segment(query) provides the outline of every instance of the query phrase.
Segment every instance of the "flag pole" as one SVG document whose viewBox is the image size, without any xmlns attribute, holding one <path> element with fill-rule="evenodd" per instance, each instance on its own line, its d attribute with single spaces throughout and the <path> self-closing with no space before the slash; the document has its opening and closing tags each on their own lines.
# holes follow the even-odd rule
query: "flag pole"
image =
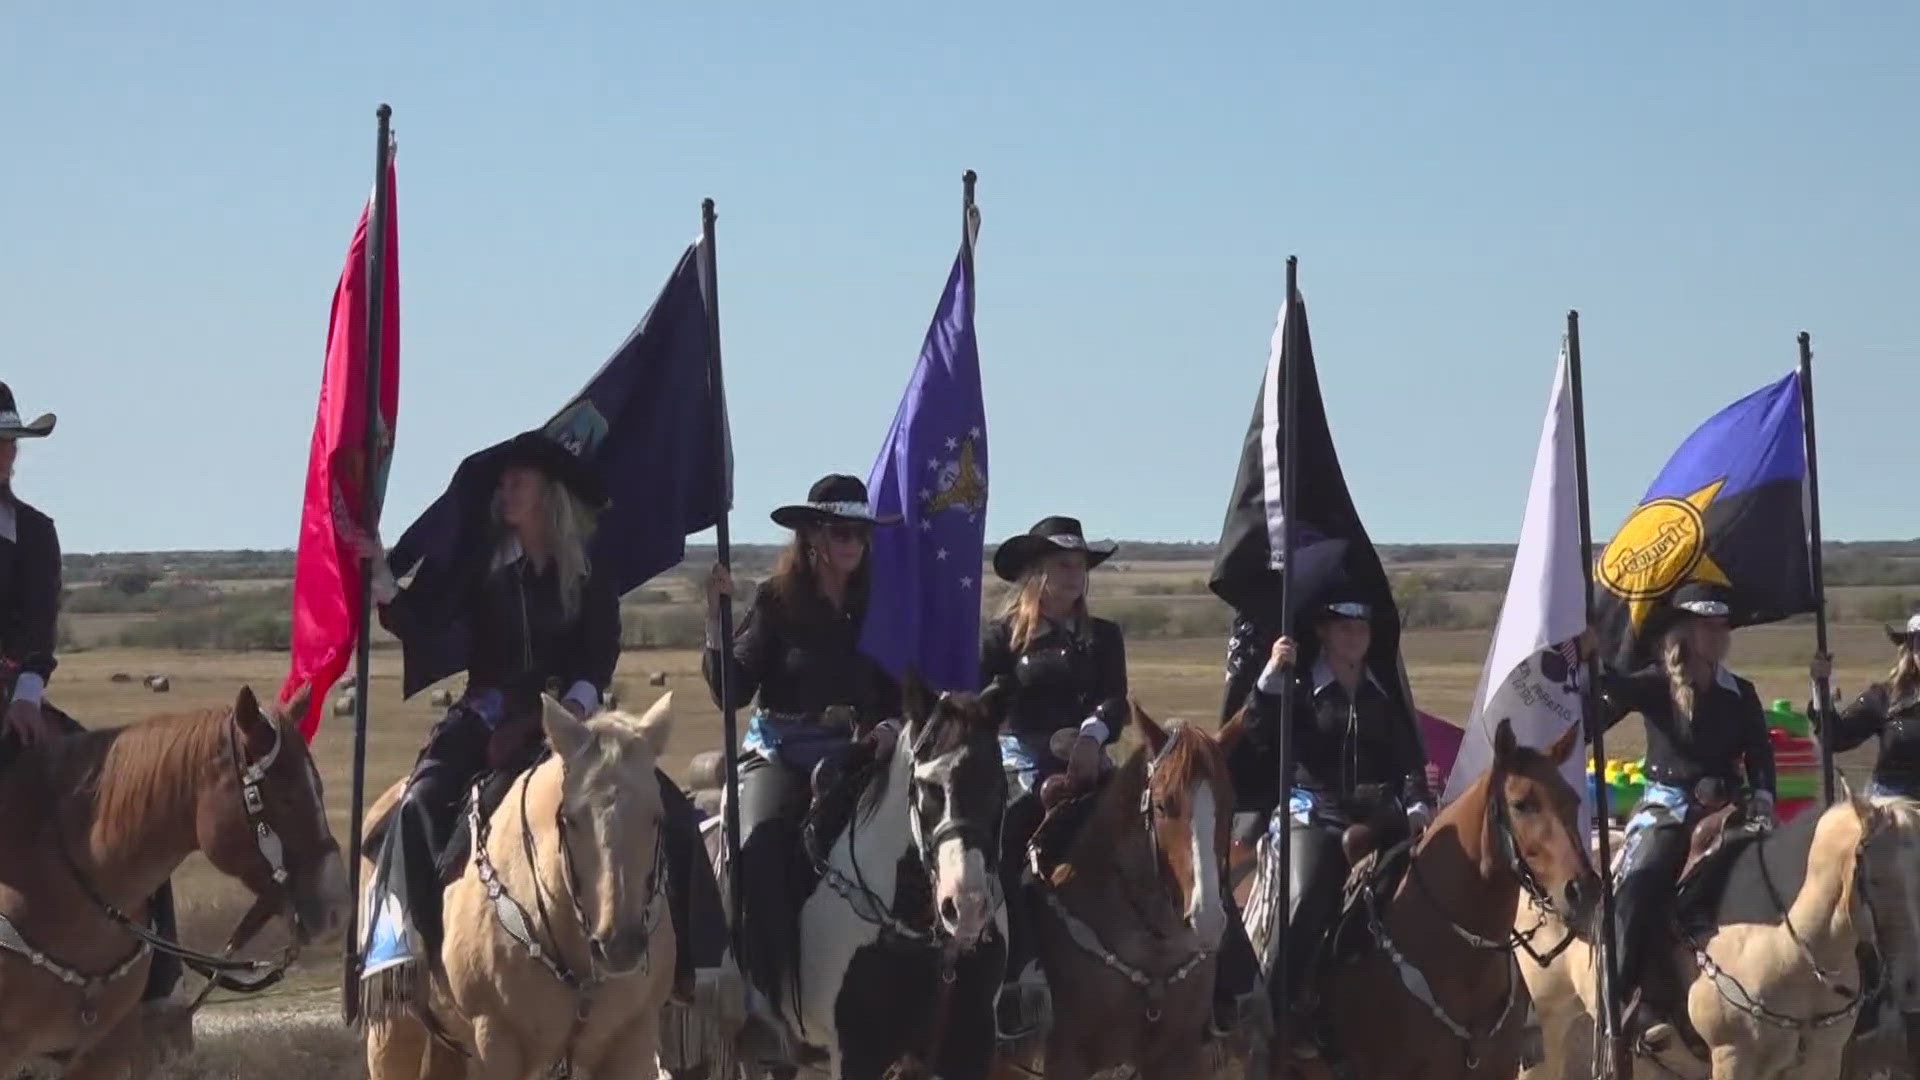
<svg viewBox="0 0 1920 1080">
<path fill-rule="evenodd" d="M 1298 318 L 1297 257 L 1289 255 L 1286 264 L 1286 299 L 1282 327 L 1282 362 L 1277 369 L 1284 380 L 1282 389 L 1283 459 L 1281 500 L 1283 536 L 1281 550 L 1279 636 L 1292 639 L 1294 631 L 1294 572 L 1293 543 L 1298 481 L 1298 357 L 1291 328 Z M 1290 802 L 1293 767 L 1293 695 L 1290 683 L 1279 700 L 1279 731 L 1276 738 L 1279 802 L 1276 812 L 1280 820 L 1276 841 L 1276 908 L 1285 916 L 1275 921 L 1281 928 L 1271 952 L 1273 958 L 1270 978 L 1277 990 L 1281 1046 L 1290 1052 L 1292 1004 L 1286 982 L 1288 967 L 1288 939 L 1291 926 L 1291 815 Z M 1292 670 L 1285 673 L 1291 683 Z"/>
<path fill-rule="evenodd" d="M 729 938 L 735 961 L 743 973 L 747 971 L 741 928 L 742 887 L 737 725 L 736 712 L 730 697 L 729 675 L 732 640 L 732 597 L 726 597 L 718 607 L 721 659 L 715 669 L 723 726 L 722 756 L 727 797 L 724 803 L 723 824 L 728 859 L 729 913 Z M 717 268 L 715 246 L 716 205 L 711 197 L 702 201 L 702 283 L 707 317 L 710 396 L 714 404 L 714 451 L 721 465 L 717 472 L 723 488 L 730 488 L 731 476 L 725 406 L 717 290 Z M 731 571 L 729 519 L 732 491 L 723 490 L 718 501 L 719 510 L 715 526 L 718 563 Z"/>
<path fill-rule="evenodd" d="M 1614 898 L 1611 871 L 1609 790 L 1605 778 L 1604 728 L 1598 706 L 1599 655 L 1596 647 L 1585 658 L 1585 675 L 1581 687 L 1583 724 L 1590 748 L 1597 830 L 1598 873 L 1601 881 L 1600 927 L 1594 937 L 1599 944 L 1602 963 L 1595 965 L 1598 999 L 1602 1006 L 1599 1035 L 1594 1049 L 1597 1060 L 1604 1061 L 1618 1026 L 1617 1003 L 1613 998 L 1615 956 L 1614 927 Z M 1574 429 L 1581 554 L 1587 624 L 1592 626 L 1594 605 L 1594 546 L 1592 536 L 1585 429 L 1582 364 L 1577 310 L 1568 310 L 1566 328 L 1566 349 Z"/>
<path fill-rule="evenodd" d="M 1822 657 L 1828 653 L 1828 632 L 1823 569 L 1824 556 L 1821 525 L 1814 409 L 1812 354 L 1809 332 L 1801 331 L 1798 336 L 1800 388 L 1803 419 L 1807 481 L 1810 571 L 1815 611 L 1816 650 Z M 1823 732 L 1820 741 L 1823 804 L 1830 805 L 1834 802 L 1836 782 L 1830 742 Z M 1831 715 L 1832 710 L 1830 678 L 1815 679 L 1815 706 L 1823 718 Z"/>
<path fill-rule="evenodd" d="M 974 170 L 968 169 L 963 172 L 963 232 L 962 259 L 970 310 L 973 302 L 972 288 L 974 275 L 973 256 L 973 243 L 975 210 L 974 193 L 977 176 Z"/>
<path fill-rule="evenodd" d="M 379 502 L 375 473 L 379 450 L 381 345 L 383 340 L 384 290 L 391 153 L 390 106 L 383 102 L 377 109 L 376 173 L 366 249 L 366 357 L 363 384 L 365 407 L 362 453 L 362 529 L 372 534 Z M 343 945 L 342 1007 L 347 1024 L 358 1019 L 361 954 L 358 947 L 359 881 L 364 805 L 366 741 L 370 692 L 370 641 L 373 601 L 373 559 L 380 556 L 370 553 L 362 555 L 359 617 L 355 654 L 354 737 L 352 761 L 348 867 L 350 903 Z M 323 702 L 309 700 L 308 708 L 322 708 Z"/>
</svg>

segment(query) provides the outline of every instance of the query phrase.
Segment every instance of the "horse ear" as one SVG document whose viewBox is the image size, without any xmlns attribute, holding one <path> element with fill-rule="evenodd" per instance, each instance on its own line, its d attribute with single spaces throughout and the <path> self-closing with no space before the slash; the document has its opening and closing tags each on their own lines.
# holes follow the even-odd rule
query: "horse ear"
<svg viewBox="0 0 1920 1080">
<path fill-rule="evenodd" d="M 1549 756 L 1556 767 L 1564 764 L 1572 753 L 1577 744 L 1581 726 L 1579 722 L 1575 722 L 1568 727 L 1549 750 Z"/>
<path fill-rule="evenodd" d="M 302 684 L 281 706 L 281 714 L 298 726 L 304 721 L 311 703 L 312 683 L 309 681 Z"/>
<path fill-rule="evenodd" d="M 664 756 L 672 733 L 674 718 L 672 710 L 673 691 L 668 691 L 655 701 L 637 722 L 636 726 L 642 738 L 656 758 Z"/>
<path fill-rule="evenodd" d="M 553 752 L 563 760 L 571 759 L 585 744 L 589 737 L 587 726 L 550 695 L 542 693 L 542 725 Z"/>
<path fill-rule="evenodd" d="M 266 753 L 277 737 L 278 731 L 273 719 L 262 712 L 257 698 L 249 685 L 243 685 L 235 700 L 232 715 L 250 756 Z"/>
<path fill-rule="evenodd" d="M 1146 713 L 1137 698 L 1129 698 L 1132 721 L 1137 726 L 1150 753 L 1158 755 L 1167 743 L 1169 736 L 1166 730 L 1154 721 L 1152 717 Z"/>
<path fill-rule="evenodd" d="M 1516 750 L 1518 743 L 1512 729 L 1510 718 L 1503 717 L 1498 723 L 1494 741 L 1494 762 L 1496 767 L 1503 766 Z"/>
<path fill-rule="evenodd" d="M 1245 708 L 1243 707 L 1216 731 L 1215 740 L 1223 753 L 1231 754 L 1245 734 Z"/>
</svg>

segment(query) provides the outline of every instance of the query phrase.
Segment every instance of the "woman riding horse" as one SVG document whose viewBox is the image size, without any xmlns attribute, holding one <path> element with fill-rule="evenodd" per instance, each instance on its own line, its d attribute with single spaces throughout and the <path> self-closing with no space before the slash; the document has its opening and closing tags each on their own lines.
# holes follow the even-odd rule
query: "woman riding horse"
<svg viewBox="0 0 1920 1080">
<path fill-rule="evenodd" d="M 1019 764 L 1028 784 L 1008 805 L 1001 841 L 1000 871 L 1007 907 L 1009 933 L 1007 973 L 995 1006 L 998 1037 L 1010 1041 L 1031 1035 L 1044 1012 L 1047 990 L 1033 939 L 1034 914 L 1024 882 L 1027 874 L 1027 848 L 1044 815 L 1039 789 L 1048 779 L 1071 770 L 1077 780 L 1096 775 L 1104 748 L 1118 737 L 1127 717 L 1127 681 L 1123 637 L 1116 623 L 1090 616 L 1086 597 L 1089 571 L 1115 554 L 1112 542 L 1088 542 L 1077 519 L 1052 515 L 1000 545 L 992 558 L 996 575 L 1017 585 L 999 616 L 985 627 L 981 652 L 981 686 L 1001 683 L 1005 708 L 1003 744 L 1008 757 Z"/>
<path fill-rule="evenodd" d="M 1623 1053 L 1647 1039 L 1652 1028 L 1667 1023 L 1683 1005 L 1657 966 L 1669 909 L 1688 850 L 1690 829 L 1703 813 L 1698 784 L 1719 784 L 1729 797 L 1739 790 L 1742 758 L 1750 791 L 1748 818 L 1770 823 L 1775 799 L 1774 758 L 1760 701 L 1752 684 L 1724 667 L 1730 644 L 1731 592 L 1721 586 L 1695 582 L 1677 588 L 1663 609 L 1650 616 L 1641 636 L 1660 645 L 1659 661 L 1626 675 L 1604 671 L 1599 684 L 1604 725 L 1610 728 L 1630 712 L 1638 712 L 1646 724 L 1646 787 L 1629 820 L 1615 884 L 1618 962 L 1617 1000 L 1625 1003 L 1618 1042 Z"/>
<path fill-rule="evenodd" d="M 588 564 L 588 543 L 607 496 L 597 474 L 569 450 L 536 431 L 512 439 L 497 463 L 497 481 L 490 484 L 490 547 L 460 554 L 458 615 L 470 634 L 466 689 L 432 731 L 416 762 L 376 857 L 380 879 L 405 883 L 409 912 L 426 956 L 439 955 L 442 889 L 437 863 L 453 832 L 462 800 L 482 774 L 524 767 L 542 744 L 540 696 L 552 682 L 563 688 L 563 704 L 581 718 L 600 707 L 620 651 L 619 596 Z M 676 786 L 656 769 L 664 801 L 672 918 L 678 931 L 676 997 L 687 1000 L 699 978 L 711 978 L 724 961 L 725 939 L 716 886 L 699 844 L 696 812 Z M 410 590 L 399 588 L 375 537 L 357 537 L 374 567 L 373 589 L 382 624 L 404 641 L 442 616 L 422 609 Z"/>
<path fill-rule="evenodd" d="M 794 533 L 773 574 L 759 586 L 726 651 L 720 646 L 719 609 L 735 591 L 730 572 L 716 564 L 706 582 L 708 617 L 703 671 L 717 703 L 740 709 L 758 697 L 739 756 L 741 854 L 742 920 L 749 977 L 749 1028 L 742 1040 L 785 1042 L 778 1006 L 782 979 L 797 979 L 798 904 L 788 871 L 800 848 L 800 821 L 810 805 L 812 771 L 825 761 L 844 766 L 853 754 L 874 754 L 897 733 L 901 702 L 896 680 L 858 648 L 868 599 L 870 530 L 899 520 L 876 518 L 863 483 L 854 476 L 831 474 L 812 485 L 806 502 L 774 509 L 771 520 Z M 723 664 L 727 699 L 720 701 Z"/>
<path fill-rule="evenodd" d="M 81 732 L 80 724 L 43 701 L 44 691 L 57 666 L 58 619 L 62 598 L 62 565 L 57 531 L 51 518 L 19 498 L 11 486 L 20 438 L 44 438 L 53 432 L 57 419 L 52 413 L 24 423 L 10 387 L 0 381 L 0 704 L 0 769 L 4 768 L 24 746 Z M 182 972 L 179 960 L 168 953 L 154 954 L 142 1002 L 151 1007 L 169 998 Z M 170 941 L 177 938 L 171 883 L 163 883 L 150 902 L 154 932 Z"/>
<path fill-rule="evenodd" d="M 1291 837 L 1289 914 L 1286 929 L 1287 959 L 1273 1007 L 1300 1016 L 1309 1012 L 1315 964 L 1328 921 L 1336 915 L 1349 867 L 1341 836 L 1351 824 L 1372 823 L 1387 836 L 1424 826 L 1433 813 L 1423 749 L 1412 713 L 1398 704 L 1365 663 L 1372 640 L 1372 608 L 1356 593 L 1333 586 L 1310 608 L 1312 644 L 1319 654 L 1302 674 L 1294 661 L 1307 659 L 1291 638 L 1277 637 L 1247 704 L 1243 735 L 1230 763 L 1242 807 L 1262 810 L 1262 820 L 1279 806 L 1277 748 L 1282 694 L 1293 694 L 1292 781 L 1287 800 Z"/>
<path fill-rule="evenodd" d="M 1811 704 L 1808 712 L 1831 753 L 1844 753 L 1877 736 L 1880 744 L 1868 792 L 1869 796 L 1895 796 L 1920 800 L 1920 613 L 1915 614 L 1901 627 L 1887 627 L 1887 634 L 1895 649 L 1894 665 L 1885 680 L 1868 685 L 1854 701 L 1829 716 Z M 1831 658 L 1822 656 L 1815 659 L 1810 674 L 1817 680 L 1831 677 Z"/>
</svg>

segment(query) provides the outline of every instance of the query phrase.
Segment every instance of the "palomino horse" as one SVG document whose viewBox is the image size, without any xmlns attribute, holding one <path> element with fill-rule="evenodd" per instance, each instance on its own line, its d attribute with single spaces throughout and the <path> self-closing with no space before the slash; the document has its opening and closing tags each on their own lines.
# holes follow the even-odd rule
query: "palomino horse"
<svg viewBox="0 0 1920 1080">
<path fill-rule="evenodd" d="M 654 768 L 671 732 L 671 693 L 663 695 L 642 718 L 609 711 L 583 721 L 544 695 L 542 722 L 552 754 L 517 778 L 487 819 L 470 809 L 471 854 L 463 874 L 445 890 L 444 943 L 425 995 L 416 991 L 411 1007 L 368 1020 L 367 1060 L 371 1080 L 425 1077 L 506 1080 L 535 1076 L 654 1077 L 661 1007 L 672 989 L 676 941 L 668 908 L 662 801 Z"/>
<path fill-rule="evenodd" d="M 1865 985 L 1857 950 L 1862 943 L 1878 948 L 1882 983 L 1901 990 L 1889 996 L 1906 1008 L 1917 975 L 1914 958 L 1898 947 L 1916 941 L 1920 918 L 1920 813 L 1906 800 L 1871 800 L 1850 793 L 1820 813 L 1810 812 L 1734 854 L 1708 932 L 1660 957 L 1682 973 L 1688 1019 L 1709 1050 L 1710 1061 L 1695 1057 L 1678 1038 L 1663 1035 L 1653 1058 L 1638 1057 L 1630 1064 L 1633 1076 L 1727 1080 L 1837 1077 L 1858 1011 L 1882 986 Z M 1530 1077 L 1587 1076 L 1587 1060 L 1567 1060 L 1589 1041 L 1595 991 L 1592 948 L 1576 941 L 1553 964 L 1526 973 L 1544 1039 L 1545 1060 Z M 1556 1039 L 1555 1032 L 1589 1037 Z M 1550 919 L 1543 932 L 1560 932 Z"/>
<path fill-rule="evenodd" d="M 243 883 L 257 899 L 244 924 L 255 929 L 278 912 L 289 916 L 296 948 L 335 932 L 349 901 L 342 858 L 325 818 L 320 779 L 296 724 L 309 702 L 303 689 L 281 715 L 261 708 L 251 689 L 242 688 L 231 709 L 160 716 L 127 727 L 83 732 L 22 753 L 0 782 L 0 1076 L 12 1076 L 24 1058 L 40 1055 L 63 1057 L 68 1078 L 117 1077 L 141 1049 L 139 998 L 154 949 L 171 952 L 211 978 L 252 966 L 188 952 L 148 931 L 146 901 L 192 852 L 203 852 L 214 867 Z"/>
<path fill-rule="evenodd" d="M 1044 1046 L 1044 1064 L 1017 1065 L 1020 1047 L 1004 1047 L 999 1075 L 1009 1078 L 1040 1067 L 1046 1080 L 1076 1080 L 1113 1067 L 1129 1065 L 1142 1080 L 1192 1075 L 1202 1050 L 1211 1003 L 1215 958 L 1227 920 L 1222 889 L 1234 798 L 1222 744 L 1238 738 L 1239 721 L 1233 721 L 1217 740 L 1196 726 L 1177 723 L 1163 730 L 1134 701 L 1131 718 L 1143 741 L 1097 793 L 1089 814 L 1065 843 L 1064 856 L 1050 866 L 1043 839 L 1034 848 L 1036 887 L 1046 913 L 1036 919 L 1037 946 L 1052 998 L 1053 1021 Z"/>
<path fill-rule="evenodd" d="M 977 1080 L 987 1075 L 994 1051 L 993 1003 L 1005 963 L 1006 922 L 997 877 L 999 835 L 1007 797 L 990 690 L 978 695 L 954 691 L 934 698 L 910 669 L 904 682 L 905 724 L 897 749 L 864 779 L 849 775 L 847 783 L 861 785 L 845 825 L 811 838 L 806 845 L 818 875 L 799 912 L 798 964 L 773 1005 L 803 1045 L 789 1054 L 807 1061 L 743 1062 L 747 1072 L 770 1067 L 778 1076 L 811 1062 L 843 1080 L 876 1080 L 896 1068 L 928 1072 L 948 1080 Z M 709 832 L 709 846 L 724 881 L 724 852 L 716 829 Z"/>
<path fill-rule="evenodd" d="M 1360 889 L 1333 934 L 1332 964 L 1323 979 L 1318 1031 L 1281 1030 L 1274 1041 L 1273 1075 L 1325 1076 L 1345 1064 L 1357 1076 L 1389 1076 L 1414 1080 L 1513 1077 L 1518 1066 L 1526 1003 L 1513 930 L 1521 899 L 1556 912 L 1569 925 L 1583 925 L 1600 889 L 1577 827 L 1578 797 L 1558 771 L 1575 747 L 1577 724 L 1544 753 L 1518 744 L 1507 720 L 1496 728 L 1493 763 L 1486 772 L 1439 813 L 1423 834 L 1405 848 L 1384 852 L 1359 870 Z M 1263 951 L 1282 921 L 1272 890 L 1271 852 L 1262 862 L 1248 921 L 1257 951 Z"/>
</svg>

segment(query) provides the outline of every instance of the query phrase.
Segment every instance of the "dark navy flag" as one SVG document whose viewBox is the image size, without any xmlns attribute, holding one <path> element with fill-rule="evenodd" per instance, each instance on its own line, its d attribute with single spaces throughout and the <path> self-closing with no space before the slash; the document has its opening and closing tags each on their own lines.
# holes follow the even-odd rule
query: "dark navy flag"
<svg viewBox="0 0 1920 1080">
<path fill-rule="evenodd" d="M 1716 583 L 1730 591 L 1730 622 L 1735 627 L 1771 622 L 1815 610 L 1805 507 L 1807 471 L 1799 374 L 1795 371 L 1731 404 L 1702 423 L 1678 448 L 1596 562 L 1596 613 L 1606 655 L 1621 667 L 1637 667 L 1651 660 L 1649 616 L 1660 610 L 1673 590 L 1692 582 Z"/>
<path fill-rule="evenodd" d="M 700 280 L 700 242 L 690 245 L 642 321 L 580 392 L 543 425 L 540 430 L 592 464 L 611 498 L 600 518 L 590 551 L 592 569 L 622 594 L 682 561 L 686 536 L 714 526 L 732 501 L 731 453 L 723 404 L 715 401 L 710 385 L 708 316 Z M 460 612 L 461 585 L 486 567 L 492 556 L 488 519 L 499 459 L 510 439 L 474 453 L 460 463 L 447 490 L 404 532 L 387 557 L 396 578 L 415 570 L 409 598 L 443 617 L 420 620 L 442 630 L 403 641 L 405 697 L 467 667 L 469 637 Z M 716 446 L 728 447 L 717 461 Z"/>
<path fill-rule="evenodd" d="M 861 642 L 864 650 L 898 679 L 911 666 L 929 686 L 941 690 L 972 690 L 978 687 L 982 573 L 988 481 L 987 441 L 974 323 L 969 241 L 956 259 L 910 381 L 867 483 L 876 514 L 902 517 L 901 523 L 876 527 L 870 552 L 872 587 Z"/>
</svg>

